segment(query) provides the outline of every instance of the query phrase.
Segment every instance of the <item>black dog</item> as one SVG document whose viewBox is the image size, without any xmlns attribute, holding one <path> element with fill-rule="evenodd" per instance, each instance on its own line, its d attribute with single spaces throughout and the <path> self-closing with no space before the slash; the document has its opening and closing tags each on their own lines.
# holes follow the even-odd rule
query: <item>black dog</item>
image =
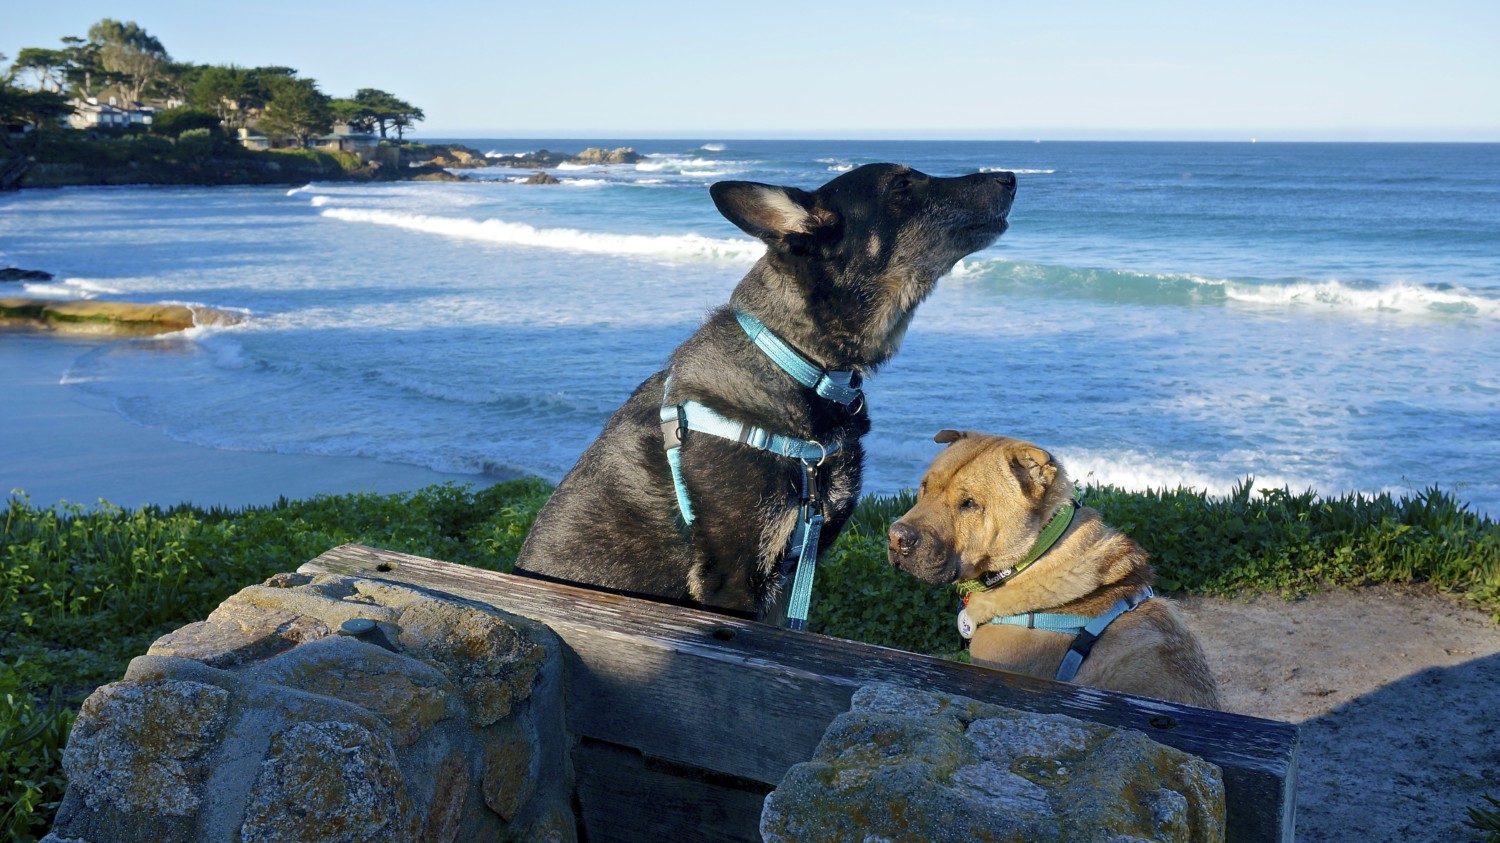
<svg viewBox="0 0 1500 843">
<path fill-rule="evenodd" d="M 1011 172 L 939 179 L 893 164 L 869 164 L 842 175 L 814 191 L 745 182 L 716 182 L 710 194 L 724 217 L 768 245 L 765 254 L 701 328 L 672 354 L 667 369 L 648 378 L 610 420 L 540 512 L 516 562 L 518 572 L 763 618 L 775 612 L 786 570 L 805 545 L 820 551 L 830 546 L 855 506 L 860 488 L 863 453 L 859 441 L 870 426 L 858 379 L 894 355 L 917 306 L 959 259 L 992 243 L 1005 230 L 1016 184 Z"/>
</svg>

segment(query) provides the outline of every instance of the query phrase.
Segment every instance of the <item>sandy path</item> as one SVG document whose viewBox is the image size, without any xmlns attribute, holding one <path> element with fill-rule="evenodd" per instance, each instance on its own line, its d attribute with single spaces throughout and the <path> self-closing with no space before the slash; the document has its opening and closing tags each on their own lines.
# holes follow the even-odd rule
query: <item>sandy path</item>
<svg viewBox="0 0 1500 843">
<path fill-rule="evenodd" d="M 1301 728 L 1297 794 L 1297 840 L 1302 841 L 1463 841 L 1481 838 L 1461 823 L 1486 793 L 1500 797 L 1500 631 L 1486 614 L 1424 589 L 1381 587 L 1323 592 L 1294 602 L 1267 595 L 1238 601 L 1188 597 L 1180 602 L 1205 648 L 1229 711 L 1297 723 Z"/>
</svg>

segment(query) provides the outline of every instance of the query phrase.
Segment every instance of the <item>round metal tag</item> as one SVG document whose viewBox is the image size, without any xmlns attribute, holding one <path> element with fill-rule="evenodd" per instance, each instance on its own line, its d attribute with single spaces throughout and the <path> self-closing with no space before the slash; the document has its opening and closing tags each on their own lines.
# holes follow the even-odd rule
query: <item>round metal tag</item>
<svg viewBox="0 0 1500 843">
<path fill-rule="evenodd" d="M 971 639 L 974 633 L 974 625 L 968 614 L 966 609 L 962 609 L 958 612 L 957 619 L 957 627 L 960 635 L 965 639 Z"/>
</svg>

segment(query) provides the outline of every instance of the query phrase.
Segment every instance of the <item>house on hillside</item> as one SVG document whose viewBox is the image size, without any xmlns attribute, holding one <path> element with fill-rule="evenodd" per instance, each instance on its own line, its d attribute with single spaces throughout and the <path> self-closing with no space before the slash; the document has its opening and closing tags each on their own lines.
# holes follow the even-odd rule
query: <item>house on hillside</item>
<svg viewBox="0 0 1500 843">
<path fill-rule="evenodd" d="M 121 101 L 115 97 L 109 97 L 107 102 L 101 102 L 96 96 L 85 99 L 77 99 L 70 101 L 74 111 L 67 117 L 67 124 L 72 128 L 82 130 L 105 128 L 120 129 L 135 125 L 150 126 L 158 108 L 133 101 Z"/>
<path fill-rule="evenodd" d="M 238 138 L 241 145 L 250 150 L 263 151 L 273 148 L 272 139 L 265 135 L 242 126 L 238 131 Z"/>
<path fill-rule="evenodd" d="M 309 144 L 311 148 L 323 151 L 352 153 L 357 154 L 362 162 L 368 162 L 374 155 L 376 149 L 379 145 L 380 138 L 372 133 L 362 131 L 350 123 L 336 122 L 331 133 L 309 139 Z"/>
<path fill-rule="evenodd" d="M 371 133 L 361 131 L 349 124 L 336 123 L 331 133 L 308 138 L 306 148 L 328 152 L 355 153 L 364 164 L 376 158 L 380 141 L 379 137 Z M 286 149 L 297 148 L 296 141 L 290 137 L 265 135 L 247 128 L 241 128 L 238 133 L 240 142 L 244 147 L 254 150 Z"/>
</svg>

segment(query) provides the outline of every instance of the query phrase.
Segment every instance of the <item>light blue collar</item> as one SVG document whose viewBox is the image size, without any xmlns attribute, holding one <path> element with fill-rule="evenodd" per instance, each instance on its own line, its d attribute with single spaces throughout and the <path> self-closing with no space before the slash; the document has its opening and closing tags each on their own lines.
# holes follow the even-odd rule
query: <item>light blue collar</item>
<svg viewBox="0 0 1500 843">
<path fill-rule="evenodd" d="M 750 340 L 790 376 L 826 399 L 841 404 L 856 414 L 863 408 L 863 394 L 857 383 L 857 373 L 853 371 L 828 371 L 810 361 L 785 342 L 756 317 L 736 309 L 735 316 Z"/>
</svg>

